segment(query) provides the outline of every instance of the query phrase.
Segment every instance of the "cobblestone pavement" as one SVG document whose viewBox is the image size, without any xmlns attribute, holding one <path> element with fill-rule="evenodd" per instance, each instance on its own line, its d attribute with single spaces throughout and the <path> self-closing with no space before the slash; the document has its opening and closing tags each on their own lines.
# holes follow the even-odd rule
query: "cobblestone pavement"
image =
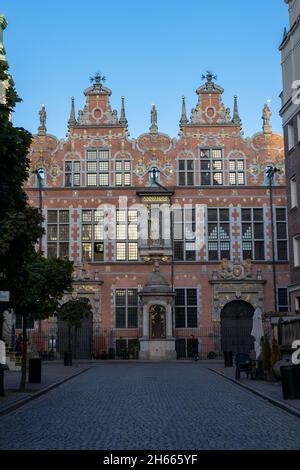
<svg viewBox="0 0 300 470">
<path fill-rule="evenodd" d="M 300 449 L 300 420 L 210 371 L 204 366 L 197 363 L 136 363 L 110 364 L 96 365 L 85 373 L 8 415 L 0 417 L 0 449 L 103 449 L 107 450 L 128 449 L 164 450 L 213 449 Z"/>
</svg>

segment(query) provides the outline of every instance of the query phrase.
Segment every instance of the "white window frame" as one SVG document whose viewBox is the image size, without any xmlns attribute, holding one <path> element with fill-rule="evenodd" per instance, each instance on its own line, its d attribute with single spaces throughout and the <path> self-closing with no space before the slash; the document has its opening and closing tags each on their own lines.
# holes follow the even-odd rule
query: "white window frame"
<svg viewBox="0 0 300 470">
<path fill-rule="evenodd" d="M 299 207 L 298 206 L 298 204 L 297 179 L 295 174 L 291 179 L 290 177 L 290 187 L 291 199 L 290 201 L 291 205 L 290 207 L 291 209 Z"/>
<path fill-rule="evenodd" d="M 300 239 L 299 235 L 297 235 L 293 237 L 293 255 L 294 267 L 300 267 Z"/>
</svg>

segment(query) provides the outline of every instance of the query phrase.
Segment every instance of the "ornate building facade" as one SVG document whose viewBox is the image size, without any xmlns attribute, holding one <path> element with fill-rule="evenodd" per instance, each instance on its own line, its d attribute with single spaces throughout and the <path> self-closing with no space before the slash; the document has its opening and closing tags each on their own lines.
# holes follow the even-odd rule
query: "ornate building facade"
<svg viewBox="0 0 300 470">
<path fill-rule="evenodd" d="M 171 358 L 188 355 L 189 348 L 196 340 L 203 358 L 213 349 L 213 331 L 221 326 L 223 332 L 243 326 L 249 341 L 254 308 L 260 307 L 264 312 L 275 311 L 273 272 L 276 266 L 276 293 L 279 311 L 288 311 L 287 287 L 290 282 L 289 269 L 283 137 L 272 132 L 268 104 L 263 109 L 263 130 L 250 138 L 244 138 L 236 96 L 231 110 L 222 102 L 223 89 L 215 83 L 215 77 L 209 72 L 203 77 L 204 82 L 196 91 L 197 99 L 189 118 L 183 96 L 178 139 L 160 132 L 156 106 L 152 105 L 149 131 L 135 138 L 129 137 L 124 98 L 122 98 L 120 116 L 110 105 L 111 90 L 104 86 L 101 75 L 96 75 L 91 86 L 85 90 L 86 104 L 76 115 L 74 98 L 72 98 L 67 138 L 59 141 L 47 128 L 46 108 L 40 110 L 40 126 L 30 149 L 31 175 L 26 186 L 30 203 L 43 211 L 45 231 L 41 247 L 46 256 L 69 257 L 75 264 L 74 294 L 90 298 L 93 308 L 92 331 L 100 325 L 103 332 L 110 335 L 109 346 L 116 349 L 125 344 L 128 348 L 138 340 L 141 358 Z M 269 190 L 265 169 L 272 164 L 280 170 L 275 177 L 273 192 L 273 232 Z M 39 170 L 45 177 L 42 181 L 38 176 Z M 272 254 L 273 233 L 275 258 Z"/>
</svg>

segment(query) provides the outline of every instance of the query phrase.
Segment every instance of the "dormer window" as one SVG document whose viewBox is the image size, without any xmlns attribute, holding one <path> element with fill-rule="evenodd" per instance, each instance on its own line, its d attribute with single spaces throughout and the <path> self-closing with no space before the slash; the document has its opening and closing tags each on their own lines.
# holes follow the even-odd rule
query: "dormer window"
<svg viewBox="0 0 300 470">
<path fill-rule="evenodd" d="M 214 186 L 223 185 L 223 150 L 219 148 L 212 148 L 208 149 L 200 149 L 200 186 Z"/>
<path fill-rule="evenodd" d="M 87 186 L 109 186 L 109 163 L 110 151 L 107 149 L 91 149 L 87 151 L 87 171 L 86 169 L 87 177 Z"/>
</svg>

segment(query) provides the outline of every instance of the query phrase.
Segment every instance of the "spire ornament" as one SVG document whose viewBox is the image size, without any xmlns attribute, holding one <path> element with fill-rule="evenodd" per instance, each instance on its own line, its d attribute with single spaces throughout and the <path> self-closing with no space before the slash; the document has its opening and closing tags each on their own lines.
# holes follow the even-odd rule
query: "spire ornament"
<svg viewBox="0 0 300 470">
<path fill-rule="evenodd" d="M 74 127 L 77 123 L 75 115 L 75 100 L 73 96 L 71 99 L 71 108 L 70 117 L 68 122 L 68 126 L 69 128 Z"/>
<path fill-rule="evenodd" d="M 232 123 L 238 125 L 241 129 L 242 122 L 239 115 L 238 104 L 238 98 L 236 94 L 234 97 L 234 107 Z"/>
<path fill-rule="evenodd" d="M 42 105 L 40 111 L 39 110 L 40 121 L 40 125 L 38 129 L 38 135 L 41 136 L 45 136 L 47 132 L 46 124 L 46 120 L 47 116 L 45 105 Z"/>
<path fill-rule="evenodd" d="M 182 109 L 180 122 L 180 126 L 182 126 L 188 124 L 188 122 L 186 110 L 185 96 L 183 96 L 182 99 Z"/>
<path fill-rule="evenodd" d="M 267 103 L 264 105 L 263 112 L 263 117 L 262 115 L 263 123 L 263 132 L 265 135 L 270 134 L 272 134 L 272 128 L 270 123 L 270 119 L 272 115 L 268 104 Z"/>
<path fill-rule="evenodd" d="M 120 117 L 119 124 L 125 127 L 127 127 L 128 123 L 126 116 L 125 109 L 125 98 L 126 97 L 122 96 L 122 102 L 121 113 Z"/>
</svg>

